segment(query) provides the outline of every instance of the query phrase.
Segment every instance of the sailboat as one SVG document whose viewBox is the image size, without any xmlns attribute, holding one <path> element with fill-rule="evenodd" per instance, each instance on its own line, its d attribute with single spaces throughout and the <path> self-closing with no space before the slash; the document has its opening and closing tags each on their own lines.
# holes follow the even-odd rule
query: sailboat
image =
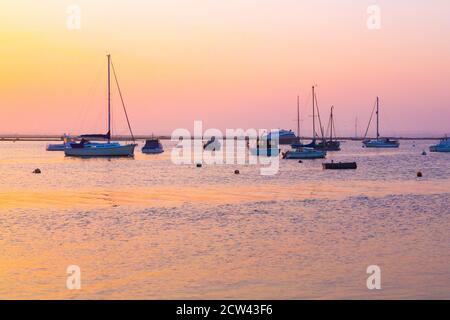
<svg viewBox="0 0 450 320">
<path fill-rule="evenodd" d="M 330 111 L 330 115 L 329 124 L 328 126 L 330 130 L 330 135 L 329 140 L 324 140 L 318 144 L 317 148 L 320 149 L 330 151 L 340 151 L 340 143 L 337 139 L 333 139 L 333 130 L 335 126 L 334 123 L 334 119 L 333 112 L 334 106 L 332 106 Z"/>
<path fill-rule="evenodd" d="M 307 144 L 303 144 L 300 142 L 291 144 L 292 150 L 285 151 L 282 155 L 284 159 L 316 159 L 325 158 L 327 153 L 325 149 L 320 149 L 318 144 L 316 142 L 315 118 L 315 114 L 317 102 L 315 92 L 315 88 L 313 85 L 312 89 L 313 109 L 313 139 L 311 143 Z M 300 130 L 299 125 L 299 113 L 298 116 L 298 131 Z M 323 137 L 323 131 L 321 126 L 322 135 Z"/>
<path fill-rule="evenodd" d="M 315 120 L 316 116 L 315 114 L 316 110 L 317 100 L 315 92 L 315 86 L 312 86 L 312 106 L 313 116 L 312 114 L 313 122 L 313 126 L 312 130 L 313 132 L 312 141 L 308 144 L 304 144 L 300 141 L 297 143 L 290 144 L 292 148 L 299 148 L 303 147 L 310 148 L 316 148 L 319 146 L 316 142 L 316 137 L 317 135 L 315 127 Z M 299 119 L 298 120 L 298 131 L 299 129 Z M 299 138 L 300 140 L 300 134 L 298 134 Z M 299 118 L 299 114 L 298 117 Z"/>
<path fill-rule="evenodd" d="M 80 142 L 68 143 L 64 150 L 66 156 L 83 157 L 134 157 L 134 150 L 136 146 L 135 140 L 133 135 L 125 106 L 120 89 L 114 67 L 111 60 L 111 56 L 107 54 L 108 72 L 107 76 L 108 80 L 107 110 L 108 116 L 108 130 L 106 134 L 86 134 L 80 136 Z M 110 86 L 111 65 L 113 70 L 115 80 L 121 100 L 133 142 L 134 143 L 123 145 L 117 142 L 111 142 L 111 93 Z M 107 140 L 107 142 L 91 142 L 91 140 Z"/>
<path fill-rule="evenodd" d="M 363 145 L 368 148 L 398 148 L 399 146 L 399 141 L 397 140 L 392 140 L 388 138 L 380 138 L 379 129 L 379 97 L 376 97 L 376 123 L 377 121 L 376 130 L 376 139 L 366 139 L 367 133 L 369 129 L 371 122 L 373 114 L 373 110 L 369 120 L 368 127 L 367 126 L 366 132 L 364 136 Z"/>
</svg>

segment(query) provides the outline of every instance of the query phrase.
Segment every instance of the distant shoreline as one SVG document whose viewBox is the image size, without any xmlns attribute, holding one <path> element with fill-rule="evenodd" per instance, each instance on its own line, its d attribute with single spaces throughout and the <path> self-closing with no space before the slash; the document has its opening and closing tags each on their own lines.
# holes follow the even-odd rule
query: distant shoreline
<svg viewBox="0 0 450 320">
<path fill-rule="evenodd" d="M 0 142 L 5 141 L 40 141 L 45 142 L 58 141 L 62 141 L 62 135 L 0 135 Z M 417 137 L 403 137 L 386 137 L 391 139 L 406 140 L 439 140 L 443 138 L 443 136 Z M 144 140 L 153 138 L 157 138 L 163 140 L 171 140 L 171 137 L 167 135 L 135 135 L 135 140 Z M 337 140 L 348 141 L 360 141 L 364 139 L 361 137 L 336 137 Z M 127 141 L 132 140 L 130 136 L 118 135 L 111 138 L 112 140 L 121 141 Z M 312 137 L 302 137 L 303 140 L 312 140 Z M 366 137 L 369 138 L 375 138 L 373 137 Z"/>
</svg>

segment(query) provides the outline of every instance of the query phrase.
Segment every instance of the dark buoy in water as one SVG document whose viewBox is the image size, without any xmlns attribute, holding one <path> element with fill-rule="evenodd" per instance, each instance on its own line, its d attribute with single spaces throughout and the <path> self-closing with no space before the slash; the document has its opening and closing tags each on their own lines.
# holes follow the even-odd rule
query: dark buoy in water
<svg viewBox="0 0 450 320">
<path fill-rule="evenodd" d="M 38 168 L 37 168 L 32 172 L 35 174 L 40 174 L 41 172 L 42 171 Z"/>
<path fill-rule="evenodd" d="M 303 161 L 301 160 L 299 160 L 298 163 L 303 163 Z"/>
<path fill-rule="evenodd" d="M 197 163 L 196 166 L 197 168 L 201 168 L 202 166 L 202 164 L 201 163 Z"/>
<path fill-rule="evenodd" d="M 423 176 L 422 172 L 418 171 L 417 173 L 417 177 L 419 177 L 419 178 Z"/>
<path fill-rule="evenodd" d="M 240 174 L 240 171 L 236 169 L 234 172 L 234 174 Z"/>
<path fill-rule="evenodd" d="M 422 151 L 422 155 L 427 155 L 426 151 L 424 151 L 426 150 Z"/>
</svg>

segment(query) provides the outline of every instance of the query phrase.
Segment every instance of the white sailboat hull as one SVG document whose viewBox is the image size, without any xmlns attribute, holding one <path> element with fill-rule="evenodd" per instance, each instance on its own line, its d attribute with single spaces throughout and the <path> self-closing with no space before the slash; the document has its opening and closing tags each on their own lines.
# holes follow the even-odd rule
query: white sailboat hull
<svg viewBox="0 0 450 320">
<path fill-rule="evenodd" d="M 364 146 L 367 148 L 399 148 L 399 144 L 397 141 L 393 141 L 375 140 L 369 140 L 367 141 L 363 141 Z"/>
<path fill-rule="evenodd" d="M 64 151 L 66 156 L 81 157 L 134 157 L 134 150 L 137 144 L 119 145 L 103 145 L 99 144 L 99 145 L 90 146 L 81 148 L 75 148 L 67 147 Z"/>
</svg>

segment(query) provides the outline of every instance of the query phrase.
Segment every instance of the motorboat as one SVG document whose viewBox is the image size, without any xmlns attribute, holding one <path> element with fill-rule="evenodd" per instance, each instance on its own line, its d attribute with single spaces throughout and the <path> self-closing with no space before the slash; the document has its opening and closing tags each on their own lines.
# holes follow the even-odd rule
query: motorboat
<svg viewBox="0 0 450 320">
<path fill-rule="evenodd" d="M 446 138 L 441 139 L 439 143 L 435 145 L 430 146 L 429 148 L 430 152 L 450 152 L 450 140 L 448 137 L 444 137 Z"/>
<path fill-rule="evenodd" d="M 290 150 L 283 153 L 283 159 L 316 159 L 325 158 L 327 153 L 325 150 L 314 149 L 310 148 L 295 148 L 297 149 Z"/>
<path fill-rule="evenodd" d="M 146 140 L 145 144 L 141 150 L 143 154 L 159 154 L 164 152 L 163 146 L 159 140 L 160 139 L 152 139 L 154 138 Z"/>
</svg>

